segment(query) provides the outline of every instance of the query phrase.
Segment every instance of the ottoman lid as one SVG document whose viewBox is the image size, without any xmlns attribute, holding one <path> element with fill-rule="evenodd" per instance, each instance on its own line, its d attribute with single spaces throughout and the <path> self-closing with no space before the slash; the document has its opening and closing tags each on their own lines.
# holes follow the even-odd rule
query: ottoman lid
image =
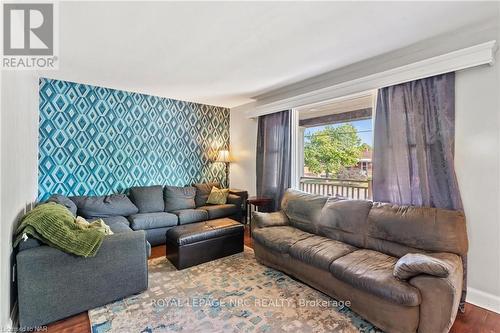
<svg viewBox="0 0 500 333">
<path fill-rule="evenodd" d="M 167 231 L 166 236 L 167 241 L 174 242 L 181 246 L 194 243 L 205 240 L 233 234 L 243 233 L 244 229 L 242 224 L 227 218 L 213 220 L 183 225 L 172 228 Z"/>
</svg>

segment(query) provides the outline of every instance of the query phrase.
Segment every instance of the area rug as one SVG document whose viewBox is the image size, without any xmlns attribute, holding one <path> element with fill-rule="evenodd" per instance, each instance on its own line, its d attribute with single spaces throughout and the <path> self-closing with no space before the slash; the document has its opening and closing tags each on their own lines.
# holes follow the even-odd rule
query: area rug
<svg viewBox="0 0 500 333">
<path fill-rule="evenodd" d="M 252 249 L 245 247 L 245 252 L 179 271 L 166 258 L 157 258 L 149 261 L 149 289 L 143 293 L 88 311 L 93 333 L 112 332 L 298 332 L 382 332 L 360 317 L 343 304 L 293 279 L 285 274 L 257 263 Z"/>
</svg>

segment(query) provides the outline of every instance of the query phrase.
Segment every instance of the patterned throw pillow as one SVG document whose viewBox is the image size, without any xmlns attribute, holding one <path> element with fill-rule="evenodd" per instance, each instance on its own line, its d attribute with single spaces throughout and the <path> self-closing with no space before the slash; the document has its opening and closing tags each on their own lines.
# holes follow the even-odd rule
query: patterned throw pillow
<svg viewBox="0 0 500 333">
<path fill-rule="evenodd" d="M 229 189 L 220 189 L 214 186 L 211 191 L 207 201 L 207 204 L 215 204 L 217 205 L 226 204 L 228 195 L 229 195 Z"/>
</svg>

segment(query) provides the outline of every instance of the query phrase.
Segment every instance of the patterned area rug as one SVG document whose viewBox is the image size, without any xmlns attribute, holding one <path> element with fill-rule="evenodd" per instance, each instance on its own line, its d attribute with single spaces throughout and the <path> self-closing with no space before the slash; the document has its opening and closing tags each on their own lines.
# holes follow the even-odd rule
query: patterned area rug
<svg viewBox="0 0 500 333">
<path fill-rule="evenodd" d="M 166 258 L 157 258 L 149 261 L 149 289 L 143 293 L 89 311 L 92 333 L 112 332 L 299 332 L 382 332 L 339 302 L 289 277 L 285 274 L 257 263 L 252 249 L 245 247 L 245 252 L 179 271 Z"/>
</svg>

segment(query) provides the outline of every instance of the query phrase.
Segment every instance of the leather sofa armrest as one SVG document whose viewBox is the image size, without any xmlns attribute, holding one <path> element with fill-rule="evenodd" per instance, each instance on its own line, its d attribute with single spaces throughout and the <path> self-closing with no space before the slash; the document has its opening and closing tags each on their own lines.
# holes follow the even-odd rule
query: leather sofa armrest
<svg viewBox="0 0 500 333">
<path fill-rule="evenodd" d="M 393 274 L 395 277 L 401 280 L 407 280 L 413 277 L 421 274 L 425 274 L 441 278 L 446 278 L 454 271 L 456 266 L 461 264 L 461 260 L 459 256 L 451 253 L 409 253 L 400 258 L 394 267 Z"/>
<path fill-rule="evenodd" d="M 462 292 L 463 276 L 463 268 L 462 263 L 459 257 L 455 255 L 446 253 L 446 255 L 450 255 L 448 263 L 450 265 L 447 277 L 438 277 L 426 274 L 421 274 L 412 278 L 407 282 L 419 290 L 421 295 L 420 314 L 418 333 L 444 333 L 448 332 L 453 324 L 457 314 L 460 302 Z"/>
<path fill-rule="evenodd" d="M 269 227 L 278 226 L 284 226 L 289 225 L 289 221 L 287 215 L 282 211 L 269 213 L 254 211 L 252 213 L 252 226 L 251 224 L 252 229 Z"/>
</svg>

